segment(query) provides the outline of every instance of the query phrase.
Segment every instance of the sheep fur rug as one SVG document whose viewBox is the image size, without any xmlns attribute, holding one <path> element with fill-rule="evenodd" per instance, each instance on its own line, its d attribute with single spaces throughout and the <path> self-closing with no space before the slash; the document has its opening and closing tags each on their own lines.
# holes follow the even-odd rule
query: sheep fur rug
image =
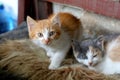
<svg viewBox="0 0 120 80">
<path fill-rule="evenodd" d="M 118 80 L 117 77 L 114 76 L 112 77 L 108 75 L 106 75 L 89 70 L 88 69 L 81 66 L 80 65 L 80 64 L 75 63 L 74 58 L 66 58 L 60 68 L 59 68 L 55 70 L 49 70 L 48 67 L 50 61 L 49 60 L 45 53 L 45 51 L 41 48 L 35 45 L 29 40 L 15 40 L 11 41 L 8 41 L 0 45 L 0 68 L 12 73 L 17 76 L 21 77 L 28 80 Z"/>
</svg>

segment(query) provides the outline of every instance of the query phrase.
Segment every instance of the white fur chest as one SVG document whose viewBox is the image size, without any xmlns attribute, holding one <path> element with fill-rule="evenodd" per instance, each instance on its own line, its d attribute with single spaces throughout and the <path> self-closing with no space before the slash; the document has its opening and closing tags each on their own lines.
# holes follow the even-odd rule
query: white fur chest
<svg viewBox="0 0 120 80">
<path fill-rule="evenodd" d="M 108 59 L 108 55 L 105 59 L 106 60 L 104 60 L 100 63 L 94 67 L 92 69 L 99 72 L 106 74 L 111 74 L 120 73 L 120 62 L 113 62 L 109 57 Z"/>
<path fill-rule="evenodd" d="M 102 71 L 103 73 L 108 74 L 120 73 L 120 62 L 113 62 L 110 58 L 106 58 L 106 59 L 102 65 L 100 65 L 104 67 Z"/>
</svg>

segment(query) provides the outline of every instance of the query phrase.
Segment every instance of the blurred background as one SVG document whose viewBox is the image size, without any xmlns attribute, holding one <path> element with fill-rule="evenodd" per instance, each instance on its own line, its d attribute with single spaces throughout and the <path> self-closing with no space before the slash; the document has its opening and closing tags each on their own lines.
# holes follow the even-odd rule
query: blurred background
<svg viewBox="0 0 120 80">
<path fill-rule="evenodd" d="M 55 13 L 65 11 L 67 11 L 74 14 L 74 15 L 78 15 L 78 18 L 81 18 L 82 21 L 81 15 L 82 17 L 82 13 L 84 14 L 84 10 L 89 12 L 92 13 L 99 14 L 96 16 L 101 15 L 105 18 L 106 17 L 110 18 L 114 19 L 112 20 L 113 23 L 111 23 L 112 25 L 107 26 L 113 26 L 113 24 L 116 26 L 118 26 L 120 17 L 120 0 L 0 0 L 0 34 L 10 31 L 14 29 L 18 26 L 23 22 L 26 21 L 26 16 L 29 16 L 36 20 L 41 19 L 47 18 L 51 13 Z M 101 18 L 98 20 L 105 22 L 107 21 L 101 20 L 103 18 Z M 115 19 L 118 19 L 118 23 L 114 20 Z M 83 17 L 84 18 L 86 16 L 83 16 Z M 91 14 L 90 14 L 91 16 L 93 15 Z M 118 28 L 115 29 L 118 30 Z M 109 20 L 108 18 L 107 20 Z M 107 23 L 106 25 L 108 25 Z"/>
<path fill-rule="evenodd" d="M 51 3 L 46 0 L 0 0 L 0 34 L 10 31 L 16 28 L 21 23 L 24 21 L 26 21 L 26 16 L 28 16 L 28 15 L 35 19 L 43 19 L 48 17 L 48 15 L 52 13 L 52 3 Z"/>
<path fill-rule="evenodd" d="M 0 0 L 0 34 L 14 29 L 17 25 L 18 15 L 18 0 Z"/>
</svg>

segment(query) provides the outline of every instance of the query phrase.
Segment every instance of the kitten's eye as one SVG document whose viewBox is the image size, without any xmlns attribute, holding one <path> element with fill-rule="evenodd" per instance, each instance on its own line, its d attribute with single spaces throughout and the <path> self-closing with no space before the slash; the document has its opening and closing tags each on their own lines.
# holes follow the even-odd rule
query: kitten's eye
<svg viewBox="0 0 120 80">
<path fill-rule="evenodd" d="M 55 34 L 55 31 L 51 31 L 49 34 L 49 36 L 51 36 Z"/>
<path fill-rule="evenodd" d="M 41 37 L 44 35 L 42 33 L 38 33 L 38 36 Z"/>
<path fill-rule="evenodd" d="M 94 57 L 98 56 L 96 55 L 98 54 L 94 55 L 92 56 Z"/>
</svg>

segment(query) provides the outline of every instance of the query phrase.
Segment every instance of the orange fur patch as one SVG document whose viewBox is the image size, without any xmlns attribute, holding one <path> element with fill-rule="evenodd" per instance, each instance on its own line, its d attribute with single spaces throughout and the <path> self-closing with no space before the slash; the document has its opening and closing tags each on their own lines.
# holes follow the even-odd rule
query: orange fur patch
<svg viewBox="0 0 120 80">
<path fill-rule="evenodd" d="M 33 26 L 34 28 L 33 29 L 29 31 L 29 35 L 31 39 L 35 39 L 38 38 L 37 33 L 43 33 L 43 31 L 45 28 L 49 30 L 54 31 L 57 33 L 51 37 L 50 42 L 52 38 L 53 39 L 58 39 L 61 33 L 60 28 L 58 26 L 54 25 L 55 26 L 52 25 L 50 20 L 46 19 L 43 20 L 40 20 L 36 22 L 37 23 Z M 45 41 L 43 38 L 42 42 L 45 43 Z"/>
<path fill-rule="evenodd" d="M 110 57 L 112 61 L 119 62 L 120 62 L 120 45 L 119 45 L 115 47 L 111 50 L 111 51 L 109 55 L 109 57 Z"/>
<path fill-rule="evenodd" d="M 60 18 L 60 19 L 62 26 L 61 24 L 62 28 L 63 30 L 64 28 L 64 31 L 68 32 L 68 33 L 72 38 L 74 35 L 75 31 L 79 29 L 79 28 L 83 29 L 82 28 L 79 18 L 78 20 L 76 17 L 69 13 L 59 13 L 57 14 Z M 52 15 L 48 18 L 51 19 L 55 16 L 55 14 L 53 15 Z"/>
<path fill-rule="evenodd" d="M 89 48 L 91 51 L 93 55 L 98 55 L 96 56 L 101 57 L 102 53 L 98 48 L 95 48 L 91 46 L 89 46 Z"/>
<path fill-rule="evenodd" d="M 116 43 L 114 47 L 110 50 L 110 53 L 108 53 L 110 58 L 111 58 L 111 60 L 116 62 L 120 62 L 120 36 L 118 37 L 114 40 Z"/>
<path fill-rule="evenodd" d="M 33 22 L 35 22 L 32 29 L 33 30 L 29 29 L 29 34 L 30 38 L 33 38 L 31 39 L 36 38 L 37 38 L 36 35 L 37 32 L 41 32 L 42 34 L 42 30 L 46 28 L 48 29 L 52 29 L 56 31 L 56 35 L 55 35 L 51 38 L 55 39 L 59 38 L 59 37 L 61 33 L 59 25 L 54 25 L 53 26 L 52 21 L 54 18 L 53 17 L 57 15 L 55 14 L 53 14 L 53 15 L 48 18 L 49 19 L 40 20 L 36 21 L 31 18 L 32 19 L 28 18 L 27 19 L 28 28 L 30 28 L 29 23 L 30 25 L 30 21 Z M 81 28 L 82 30 L 82 26 L 80 27 L 81 23 L 80 24 L 80 20 L 76 18 L 76 17 L 69 13 L 58 13 L 57 16 L 59 16 L 60 19 L 61 27 L 64 31 L 65 32 L 72 38 L 74 37 L 76 30 L 79 30 L 77 29 Z"/>
</svg>

